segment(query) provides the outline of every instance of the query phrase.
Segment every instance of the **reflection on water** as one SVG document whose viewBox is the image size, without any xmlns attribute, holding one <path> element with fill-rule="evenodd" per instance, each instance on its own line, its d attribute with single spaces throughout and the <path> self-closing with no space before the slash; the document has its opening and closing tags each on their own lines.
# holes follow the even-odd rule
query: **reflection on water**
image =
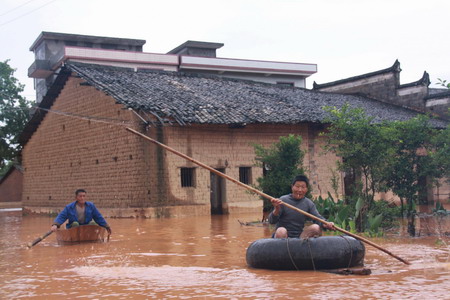
<svg viewBox="0 0 450 300">
<path fill-rule="evenodd" d="M 90 243 L 70 245 L 59 245 L 53 234 L 32 248 L 27 250 L 26 244 L 49 230 L 54 218 L 30 216 L 22 217 L 21 211 L 0 211 L 0 299 L 34 298 L 39 299 L 79 298 L 100 299 L 186 299 L 190 298 L 247 299 L 411 299 L 425 298 L 450 299 L 448 292 L 450 285 L 450 238 L 433 236 L 416 238 L 401 236 L 373 239 L 374 242 L 413 264 L 408 266 L 367 244 L 365 267 L 372 269 L 372 275 L 366 276 L 351 275 L 347 276 L 313 271 L 273 271 L 247 268 L 245 260 L 246 249 L 252 241 L 270 236 L 270 229 L 262 226 L 241 226 L 238 221 L 257 221 L 260 216 L 250 215 L 228 216 L 207 216 L 172 219 L 107 219 L 113 229 L 110 243 Z"/>
</svg>

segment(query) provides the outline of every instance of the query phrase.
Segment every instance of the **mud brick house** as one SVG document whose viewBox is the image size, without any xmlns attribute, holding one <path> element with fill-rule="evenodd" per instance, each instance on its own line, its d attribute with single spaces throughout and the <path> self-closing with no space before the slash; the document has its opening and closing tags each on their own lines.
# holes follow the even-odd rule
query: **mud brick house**
<svg viewBox="0 0 450 300">
<path fill-rule="evenodd" d="M 23 169 L 18 165 L 13 165 L 0 180 L 0 208 L 5 207 L 21 207 L 23 181 Z"/>
<path fill-rule="evenodd" d="M 127 131 L 126 126 L 139 131 L 187 155 L 247 184 L 254 184 L 263 173 L 261 168 L 255 167 L 253 143 L 269 146 L 284 135 L 297 134 L 303 137 L 302 147 L 307 151 L 304 161 L 315 195 L 325 195 L 331 190 L 331 169 L 335 168 L 337 157 L 332 154 L 323 154 L 324 137 L 318 135 L 325 129 L 325 106 L 341 107 L 347 103 L 364 109 L 379 120 L 405 120 L 417 115 L 415 111 L 361 96 L 329 93 L 307 90 L 301 87 L 306 77 L 314 71 L 314 66 L 288 63 L 218 59 L 214 55 L 218 44 L 191 42 L 167 54 L 150 54 L 120 50 L 90 48 L 84 46 L 70 46 L 50 38 L 71 39 L 73 35 L 39 37 L 34 47 L 39 48 L 44 41 L 53 46 L 58 44 L 64 48 L 55 66 L 49 67 L 50 63 L 40 62 L 44 67 L 30 67 L 30 75 L 50 83 L 34 115 L 21 136 L 24 176 L 22 201 L 25 210 L 44 213 L 57 212 L 72 198 L 76 188 L 86 188 L 90 199 L 109 217 L 152 217 L 247 212 L 262 213 L 262 201 L 242 188 Z M 77 36 L 79 43 L 92 37 Z M 210 56 L 187 56 L 192 52 Z M 443 122 L 435 121 L 437 126 L 444 126 Z"/>
</svg>

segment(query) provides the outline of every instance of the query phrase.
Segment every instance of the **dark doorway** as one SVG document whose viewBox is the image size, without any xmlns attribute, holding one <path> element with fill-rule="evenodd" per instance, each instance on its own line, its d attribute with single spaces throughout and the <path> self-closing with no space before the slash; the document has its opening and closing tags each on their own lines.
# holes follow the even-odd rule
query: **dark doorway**
<svg viewBox="0 0 450 300">
<path fill-rule="evenodd" d="M 224 213 L 223 208 L 223 204 L 225 196 L 225 181 L 223 177 L 219 176 L 214 173 L 210 172 L 210 183 L 211 188 L 210 192 L 211 214 L 222 214 Z M 222 168 L 218 168 L 217 171 L 224 173 L 226 169 Z"/>
</svg>

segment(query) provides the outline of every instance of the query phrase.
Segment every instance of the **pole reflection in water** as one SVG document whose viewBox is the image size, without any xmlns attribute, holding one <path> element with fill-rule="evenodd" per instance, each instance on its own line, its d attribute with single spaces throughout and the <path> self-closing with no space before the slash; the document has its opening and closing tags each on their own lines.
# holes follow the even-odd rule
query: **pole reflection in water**
<svg viewBox="0 0 450 300">
<path fill-rule="evenodd" d="M 0 299 L 40 298 L 53 299 L 65 298 L 118 299 L 180 298 L 259 299 L 362 299 L 415 299 L 423 297 L 449 300 L 448 291 L 450 283 L 449 239 L 433 237 L 410 238 L 401 236 L 373 240 L 412 262 L 410 266 L 405 265 L 371 246 L 366 246 L 366 268 L 372 269 L 372 276 L 348 276 L 312 271 L 273 271 L 247 268 L 245 258 L 246 249 L 254 240 L 270 236 L 270 229 L 263 226 L 240 226 L 239 221 L 255 221 L 261 217 L 256 215 L 208 216 L 162 219 L 107 219 L 114 231 L 109 243 L 90 243 L 59 246 L 53 234 L 31 249 L 25 245 L 50 229 L 53 218 L 22 215 L 21 211 L 0 211 Z"/>
</svg>

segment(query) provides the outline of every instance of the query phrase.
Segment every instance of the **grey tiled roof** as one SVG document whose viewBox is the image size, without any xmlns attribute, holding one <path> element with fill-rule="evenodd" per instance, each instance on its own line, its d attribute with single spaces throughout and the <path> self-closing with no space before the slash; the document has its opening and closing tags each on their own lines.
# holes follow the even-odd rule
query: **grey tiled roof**
<svg viewBox="0 0 450 300">
<path fill-rule="evenodd" d="M 419 112 L 360 96 L 338 94 L 243 80 L 227 79 L 221 77 L 186 73 L 143 70 L 136 71 L 132 69 L 89 64 L 73 63 L 68 63 L 60 70 L 59 74 L 40 104 L 44 110 L 37 110 L 18 139 L 23 146 L 31 137 L 46 114 L 45 108 L 49 110 L 63 88 L 65 83 L 72 72 L 97 89 L 113 97 L 117 102 L 128 108 L 144 111 L 163 120 L 170 120 L 181 125 L 194 124 L 217 124 L 236 125 L 264 123 L 269 124 L 296 124 L 305 122 L 324 123 L 328 115 L 323 108 L 329 106 L 340 108 L 346 104 L 364 109 L 367 114 L 374 117 L 376 122 L 387 120 L 405 120 L 415 117 Z M 440 120 L 432 120 L 435 127 L 445 127 L 447 123 Z"/>
<path fill-rule="evenodd" d="M 386 120 L 406 120 L 417 115 L 416 111 L 384 103 L 364 97 L 321 92 L 299 88 L 287 87 L 249 81 L 226 79 L 220 77 L 174 72 L 169 72 L 142 70 L 135 71 L 130 69 L 73 63 L 69 63 L 65 67 L 75 72 L 93 86 L 115 98 L 117 102 L 134 109 L 139 109 L 157 115 L 162 118 L 172 119 L 182 125 L 187 124 L 246 124 L 257 123 L 290 124 L 305 122 L 324 122 L 328 114 L 322 108 L 326 106 L 342 107 L 346 102 L 355 107 L 361 107 L 370 115 L 375 117 L 377 121 Z"/>
</svg>

